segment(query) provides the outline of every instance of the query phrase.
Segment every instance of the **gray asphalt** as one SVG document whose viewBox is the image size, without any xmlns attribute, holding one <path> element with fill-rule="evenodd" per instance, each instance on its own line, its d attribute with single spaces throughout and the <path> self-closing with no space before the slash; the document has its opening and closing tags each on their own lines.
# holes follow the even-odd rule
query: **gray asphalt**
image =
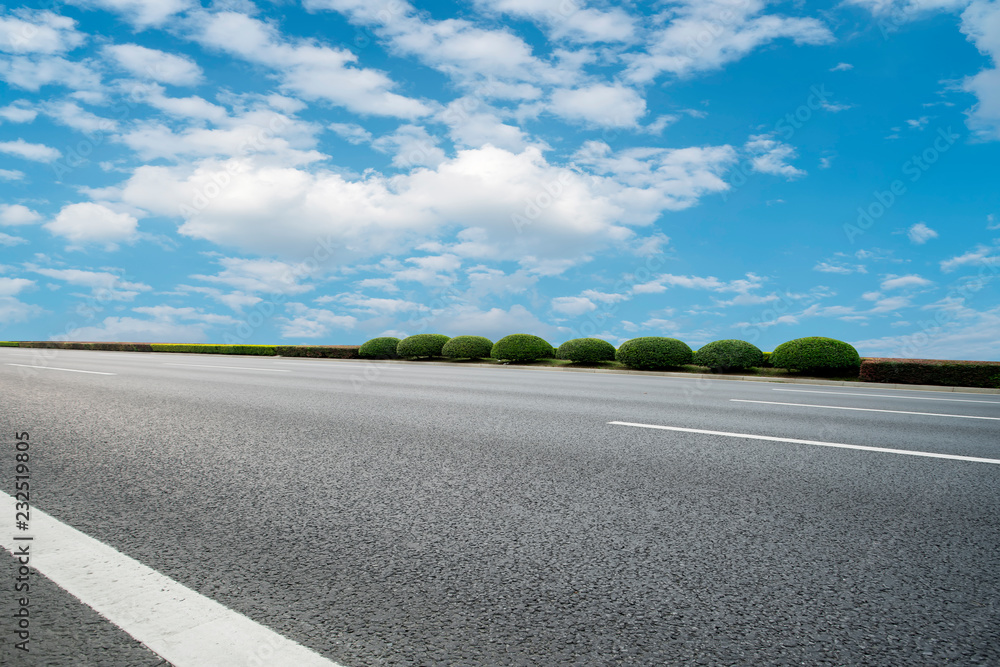
<svg viewBox="0 0 1000 667">
<path fill-rule="evenodd" d="M 36 505 L 69 525 L 344 665 L 1000 665 L 1000 465 L 633 428 L 606 424 L 623 421 L 1000 459 L 1000 421 L 733 402 L 737 399 L 1000 418 L 1000 396 L 543 371 L 319 360 L 96 352 L 40 351 L 0 348 L 0 433 L 31 432 Z M 69 599 L 39 610 L 52 631 L 33 664 L 147 664 L 151 657 L 137 644 L 135 661 L 100 652 L 121 637 L 76 643 L 82 662 L 63 661 L 81 606 Z M 117 373 L 100 375 L 17 367 L 13 363 Z M 0 465 L 0 490 L 13 492 L 8 455 Z"/>
</svg>

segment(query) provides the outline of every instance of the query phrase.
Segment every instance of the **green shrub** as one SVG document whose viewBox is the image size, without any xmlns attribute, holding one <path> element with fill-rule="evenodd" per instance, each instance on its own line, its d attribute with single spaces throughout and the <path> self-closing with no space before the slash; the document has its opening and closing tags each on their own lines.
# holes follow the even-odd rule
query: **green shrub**
<svg viewBox="0 0 1000 667">
<path fill-rule="evenodd" d="M 822 337 L 807 337 L 786 342 L 776 347 L 769 357 L 772 367 L 814 373 L 857 372 L 861 363 L 860 357 L 856 349 L 848 343 L 834 339 Z"/>
<path fill-rule="evenodd" d="M 528 334 L 511 334 L 497 341 L 490 352 L 493 359 L 517 362 L 533 361 L 548 358 L 553 358 L 555 351 L 549 343 L 540 337 Z"/>
<path fill-rule="evenodd" d="M 418 334 L 408 337 L 399 342 L 396 352 L 399 357 L 409 358 L 441 356 L 444 344 L 449 341 L 449 337 L 441 334 Z"/>
<path fill-rule="evenodd" d="M 441 352 L 442 356 L 450 358 L 463 358 L 478 359 L 491 357 L 490 356 L 494 343 L 487 338 L 479 336 L 457 336 L 447 341 L 444 345 Z"/>
<path fill-rule="evenodd" d="M 772 353 L 770 352 L 763 352 L 763 359 L 760 367 L 769 368 L 773 367 L 770 362 L 770 357 Z"/>
<path fill-rule="evenodd" d="M 988 362 L 912 359 L 874 358 L 866 358 L 862 360 L 859 376 L 862 381 L 869 382 L 995 388 L 1000 388 L 1000 362 Z"/>
<path fill-rule="evenodd" d="M 556 353 L 557 358 L 571 361 L 577 363 L 595 363 L 605 361 L 614 361 L 616 350 L 608 341 L 596 338 L 579 338 L 566 341 L 559 347 Z"/>
<path fill-rule="evenodd" d="M 360 346 L 276 346 L 276 354 L 288 357 L 302 357 L 325 358 L 350 359 L 358 358 Z"/>
<path fill-rule="evenodd" d="M 394 337 L 378 337 L 367 341 L 361 345 L 358 351 L 358 357 L 368 359 L 393 359 L 397 357 L 397 348 L 401 340 Z"/>
<path fill-rule="evenodd" d="M 626 341 L 617 349 L 616 360 L 632 368 L 641 369 L 651 369 L 675 367 L 691 363 L 693 356 L 691 348 L 683 342 L 677 339 L 661 337 L 641 337 Z"/>
<path fill-rule="evenodd" d="M 742 370 L 762 366 L 764 359 L 764 354 L 760 349 L 748 342 L 735 339 L 726 339 L 709 343 L 701 347 L 693 356 L 693 364 L 709 367 L 713 370 Z"/>
<path fill-rule="evenodd" d="M 0 347 L 18 347 L 20 343 L 16 342 L 4 341 L 0 341 Z"/>
</svg>

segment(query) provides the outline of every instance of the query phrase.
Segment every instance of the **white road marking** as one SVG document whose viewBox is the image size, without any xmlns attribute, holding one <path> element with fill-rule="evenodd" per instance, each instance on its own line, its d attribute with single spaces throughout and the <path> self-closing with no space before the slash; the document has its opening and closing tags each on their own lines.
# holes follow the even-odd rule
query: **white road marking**
<svg viewBox="0 0 1000 667">
<path fill-rule="evenodd" d="M 992 417 L 950 414 L 933 413 L 889 410 L 825 405 L 803 404 L 764 401 L 741 399 L 730 399 L 730 402 L 737 402 L 788 406 L 844 410 L 887 413 L 943 417 L 988 420 L 1000 421 L 1000 417 Z"/>
<path fill-rule="evenodd" d="M 84 370 L 63 368 L 38 365 L 31 365 L 11 363 L 6 363 L 6 365 L 11 366 L 24 367 L 40 369 L 53 370 L 104 375 L 117 375 L 116 373 L 106 372 L 101 372 Z"/>
<path fill-rule="evenodd" d="M 31 540 L 15 541 L 12 536 L 29 537 L 14 530 L 15 499 L 0 491 L 1 520 L 0 544 L 11 553 L 29 544 L 30 566 L 79 599 L 176 667 L 265 665 L 279 667 L 340 667 L 339 665 L 198 593 L 35 508 L 31 509 Z"/>
<path fill-rule="evenodd" d="M 825 391 L 773 388 L 773 391 L 805 393 L 834 395 L 843 396 L 853 396 L 874 397 L 913 400 L 939 401 L 976 403 L 996 405 L 1000 406 L 1000 401 L 979 400 L 971 399 L 937 398 L 933 397 L 913 396 L 886 395 L 878 394 L 857 393 L 846 391 L 834 392 L 836 391 Z"/>
<path fill-rule="evenodd" d="M 944 454 L 929 452 L 885 448 L 807 440 L 715 431 L 657 425 L 612 421 L 607 424 L 682 432 L 760 440 L 848 449 L 935 458 L 994 464 L 1000 464 L 1000 459 L 994 459 Z"/>
<path fill-rule="evenodd" d="M 162 365 L 171 366 L 194 367 L 233 369 L 272 372 L 291 372 L 293 371 L 282 369 L 274 369 L 254 367 L 241 367 L 220 365 L 171 363 L 165 363 Z"/>
</svg>

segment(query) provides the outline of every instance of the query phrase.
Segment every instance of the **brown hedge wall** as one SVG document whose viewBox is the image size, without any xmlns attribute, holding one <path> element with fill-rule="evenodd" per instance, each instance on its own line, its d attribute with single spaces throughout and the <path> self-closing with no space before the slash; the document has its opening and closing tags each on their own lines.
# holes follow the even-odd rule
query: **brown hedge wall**
<svg viewBox="0 0 1000 667">
<path fill-rule="evenodd" d="M 964 361 L 881 358 L 864 358 L 860 370 L 860 379 L 865 382 L 977 387 L 988 388 L 1000 388 L 1000 362 Z"/>
</svg>

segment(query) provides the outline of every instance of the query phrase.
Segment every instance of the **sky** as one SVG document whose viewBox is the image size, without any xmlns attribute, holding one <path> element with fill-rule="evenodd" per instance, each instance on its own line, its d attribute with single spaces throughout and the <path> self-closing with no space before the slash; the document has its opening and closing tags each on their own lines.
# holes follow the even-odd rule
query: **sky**
<svg viewBox="0 0 1000 667">
<path fill-rule="evenodd" d="M 600 337 L 616 344 L 638 336 L 669 336 L 697 347 L 718 339 L 746 339 L 766 351 L 794 337 L 827 336 L 851 342 L 863 356 L 1000 360 L 1000 0 L 846 0 L 839 2 L 694 1 L 464 0 L 412 3 L 402 0 L 219 0 L 69 0 L 0 7 L 0 339 L 273 344 L 358 344 L 376 336 L 536 334 L 556 345 L 574 337 Z"/>
</svg>

